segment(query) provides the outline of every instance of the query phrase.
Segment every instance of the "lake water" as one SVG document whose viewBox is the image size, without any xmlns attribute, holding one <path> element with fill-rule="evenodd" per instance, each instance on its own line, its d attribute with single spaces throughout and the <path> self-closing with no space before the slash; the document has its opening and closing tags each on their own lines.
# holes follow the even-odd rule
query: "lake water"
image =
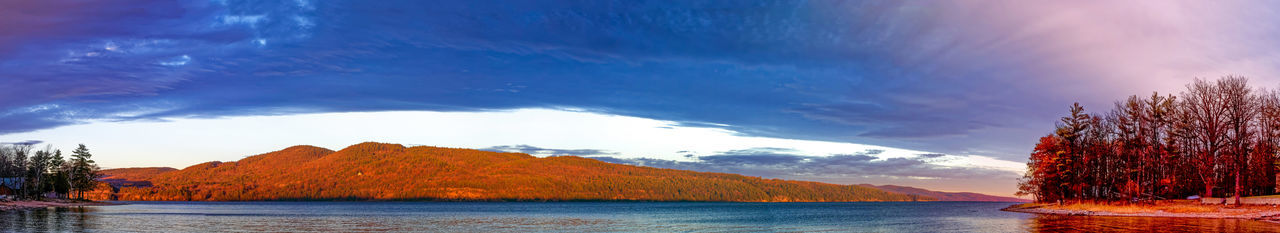
<svg viewBox="0 0 1280 233">
<path fill-rule="evenodd" d="M 0 232 L 22 231 L 155 232 L 195 232 L 244 231 L 263 232 L 334 231 L 532 232 L 582 232 L 587 231 L 632 232 L 1017 232 L 1053 231 L 1126 232 L 1176 231 L 1189 232 L 1280 232 L 1280 224 L 1244 220 L 1054 216 L 1004 212 L 997 210 L 1013 203 L 953 202 L 842 203 L 654 203 L 632 202 L 473 203 L 409 202 L 129 202 L 129 205 L 47 209 L 0 212 Z"/>
</svg>

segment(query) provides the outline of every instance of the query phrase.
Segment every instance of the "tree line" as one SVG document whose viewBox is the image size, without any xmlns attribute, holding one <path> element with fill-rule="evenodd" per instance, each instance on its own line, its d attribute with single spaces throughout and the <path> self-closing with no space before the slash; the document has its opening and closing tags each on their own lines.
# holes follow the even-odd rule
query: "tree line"
<svg viewBox="0 0 1280 233">
<path fill-rule="evenodd" d="M 1193 195 L 1235 197 L 1276 193 L 1276 158 L 1280 143 L 1280 91 L 1250 88 L 1245 77 L 1227 76 L 1214 81 L 1197 79 L 1177 95 L 1131 96 L 1115 103 L 1113 109 L 1106 113 L 1088 113 L 1077 103 L 1070 106 L 1068 115 L 1062 118 L 1053 132 L 1040 138 L 1031 154 L 1026 174 L 1020 181 L 1018 195 L 1034 195 L 1037 201 L 1046 202 L 1066 200 L 1150 200 L 1184 198 Z"/>
<path fill-rule="evenodd" d="M 49 145 L 37 150 L 33 144 L 8 144 L 0 146 L 0 179 L 7 180 L 14 196 L 25 199 L 36 199 L 41 198 L 46 194 L 52 193 L 59 198 L 67 198 L 84 199 L 84 193 L 91 191 L 97 186 L 100 169 L 91 158 L 92 155 L 84 144 L 80 144 L 71 154 L 69 158 L 64 158 L 62 152 Z"/>
<path fill-rule="evenodd" d="M 933 198 L 891 193 L 868 187 L 770 179 L 722 173 L 707 173 L 606 163 L 595 159 L 567 156 L 539 158 L 525 154 L 419 146 L 407 148 L 397 144 L 362 143 L 337 151 L 307 146 L 297 146 L 275 152 L 252 156 L 235 162 L 208 162 L 146 178 L 155 185 L 148 187 L 121 187 L 117 195 L 119 200 L 172 201 L 345 200 L 510 200 L 533 201 L 599 200 L 696 201 L 891 201 L 934 200 Z"/>
</svg>

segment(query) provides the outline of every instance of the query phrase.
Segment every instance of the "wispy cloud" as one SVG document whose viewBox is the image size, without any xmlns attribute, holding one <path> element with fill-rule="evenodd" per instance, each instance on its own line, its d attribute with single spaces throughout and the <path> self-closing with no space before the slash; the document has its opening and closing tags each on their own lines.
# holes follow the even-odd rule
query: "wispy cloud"
<svg viewBox="0 0 1280 233">
<path fill-rule="evenodd" d="M 1011 171 L 970 167 L 957 167 L 934 164 L 929 161 L 946 155 L 938 154 L 925 154 L 915 157 L 882 158 L 875 156 L 876 151 L 868 151 L 857 153 L 822 156 L 796 154 L 792 151 L 773 148 L 753 148 L 751 149 L 735 150 L 709 155 L 692 157 L 695 161 L 681 161 L 645 158 L 591 157 L 605 162 L 675 169 L 742 174 L 756 176 L 779 178 L 806 178 L 820 177 L 828 179 L 839 178 L 847 178 L 892 177 L 906 179 L 971 179 L 975 177 L 1014 179 L 1019 175 Z"/>
<path fill-rule="evenodd" d="M 11 142 L 0 142 L 0 145 L 35 145 L 43 143 L 43 141 L 39 140 L 25 140 L 27 141 Z"/>
<path fill-rule="evenodd" d="M 481 150 L 500 152 L 518 152 L 532 155 L 547 156 L 590 156 L 611 155 L 615 155 L 619 153 L 604 150 L 594 149 L 560 149 L 544 148 L 527 145 L 510 145 L 496 146 L 480 149 Z"/>
</svg>

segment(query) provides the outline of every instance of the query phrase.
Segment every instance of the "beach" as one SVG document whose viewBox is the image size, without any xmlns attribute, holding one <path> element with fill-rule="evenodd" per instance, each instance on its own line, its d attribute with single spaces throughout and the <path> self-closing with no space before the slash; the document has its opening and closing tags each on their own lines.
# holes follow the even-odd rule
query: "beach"
<svg viewBox="0 0 1280 233">
<path fill-rule="evenodd" d="M 1197 202 L 1185 200 L 1177 200 L 1175 201 L 1162 201 L 1146 204 L 1118 203 L 1088 202 L 1080 202 L 1060 204 L 1052 203 L 1025 203 L 1015 205 L 1001 209 L 1005 211 L 1039 214 L 1047 214 L 1091 216 L 1144 217 L 1200 218 L 1247 219 L 1262 220 L 1270 222 L 1280 222 L 1280 207 L 1269 205 L 1225 205 L 1201 204 Z"/>
</svg>

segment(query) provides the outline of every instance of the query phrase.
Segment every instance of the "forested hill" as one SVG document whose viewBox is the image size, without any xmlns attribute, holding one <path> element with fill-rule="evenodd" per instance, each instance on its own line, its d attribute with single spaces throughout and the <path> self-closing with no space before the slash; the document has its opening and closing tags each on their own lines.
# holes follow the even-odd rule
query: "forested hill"
<svg viewBox="0 0 1280 233">
<path fill-rule="evenodd" d="M 102 180 L 121 180 L 144 181 L 150 180 L 155 177 L 162 174 L 173 171 L 176 171 L 177 169 L 165 167 L 141 167 L 139 168 L 123 168 L 102 170 Z"/>
<path fill-rule="evenodd" d="M 407 148 L 397 144 L 362 143 L 337 151 L 311 146 L 295 146 L 279 151 L 248 157 L 236 162 L 211 162 L 195 165 L 181 170 L 129 176 L 150 183 L 150 187 L 122 187 L 117 194 L 118 200 L 182 200 L 205 201 L 292 200 L 518 200 L 542 201 L 571 200 L 708 201 L 775 202 L 893 201 L 934 200 L 930 198 L 887 192 L 862 186 L 768 179 L 731 174 L 698 172 L 607 163 L 597 160 L 570 156 L 539 158 L 520 153 L 502 153 L 476 150 L 419 146 Z M 108 170 L 107 175 L 128 173 Z M 135 169 L 133 173 L 147 173 Z"/>
<path fill-rule="evenodd" d="M 1030 202 L 1031 200 L 1009 197 L 994 196 L 969 192 L 946 192 L 934 191 L 906 186 L 888 185 L 882 185 L 860 184 L 860 186 L 869 187 L 895 193 L 914 195 L 933 198 L 939 201 L 967 201 L 990 202 Z"/>
</svg>

